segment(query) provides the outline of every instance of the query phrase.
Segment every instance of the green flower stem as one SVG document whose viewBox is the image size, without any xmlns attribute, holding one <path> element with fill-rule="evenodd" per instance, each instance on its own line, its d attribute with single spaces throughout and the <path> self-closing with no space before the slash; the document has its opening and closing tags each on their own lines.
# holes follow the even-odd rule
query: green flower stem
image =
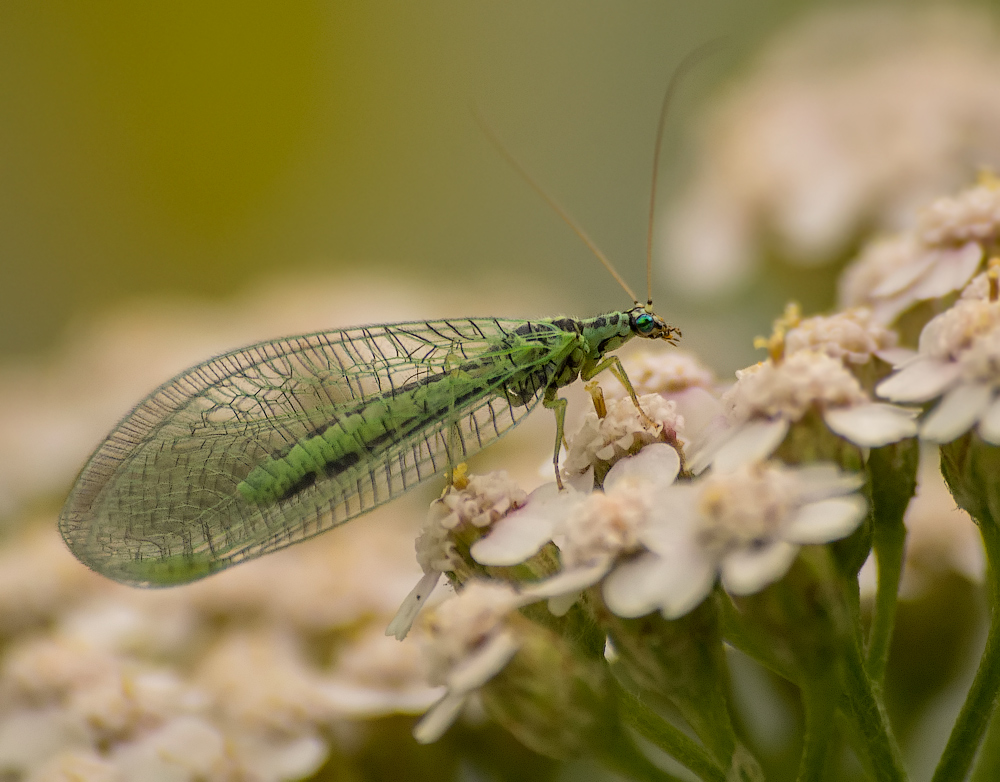
<svg viewBox="0 0 1000 782">
<path fill-rule="evenodd" d="M 881 782 L 892 782 L 907 778 L 899 748 L 889 726 L 887 715 L 883 704 L 879 685 L 871 680 L 867 674 L 859 647 L 852 643 L 844 644 L 842 676 L 847 715 L 854 723 L 857 735 L 866 741 L 865 747 L 873 777 Z"/>
<path fill-rule="evenodd" d="M 759 633 L 754 631 L 745 620 L 742 614 L 727 593 L 717 588 L 715 595 L 724 637 L 729 644 L 778 676 L 797 685 L 801 684 L 801 676 L 792 666 L 777 657 L 773 652 L 773 646 Z"/>
<path fill-rule="evenodd" d="M 919 445 L 913 440 L 872 450 L 867 465 L 871 488 L 872 513 L 874 522 L 873 544 L 878 570 L 878 580 L 873 619 L 868 639 L 866 666 L 869 676 L 878 683 L 883 680 L 888 658 L 898 599 L 898 591 L 902 570 L 906 532 L 903 519 L 910 500 L 915 493 L 917 472 L 919 463 Z"/>
<path fill-rule="evenodd" d="M 993 518 L 977 519 L 986 549 L 991 606 L 991 622 L 984 650 L 975 678 L 953 728 L 931 782 L 942 782 L 965 779 L 968 773 L 987 726 L 996 706 L 997 694 L 1000 690 L 1000 529 Z"/>
<path fill-rule="evenodd" d="M 874 535 L 874 548 L 878 569 L 878 579 L 873 619 L 868 639 L 866 667 L 872 679 L 881 682 L 885 674 L 898 601 L 898 593 L 902 570 L 906 532 L 901 515 L 894 519 L 881 518 L 876 520 Z"/>
<path fill-rule="evenodd" d="M 619 731 L 598 754 L 598 758 L 609 768 L 626 778 L 640 782 L 683 782 L 680 778 L 662 769 L 651 761 L 640 749 L 625 731 Z"/>
<path fill-rule="evenodd" d="M 615 680 L 614 684 L 622 720 L 642 736 L 707 782 L 725 782 L 726 772 L 718 766 L 707 751 L 681 731 L 667 722 Z"/>
<path fill-rule="evenodd" d="M 799 769 L 797 777 L 797 782 L 817 782 L 825 777 L 830 751 L 830 742 L 833 735 L 834 715 L 837 703 L 838 684 L 833 677 L 825 680 L 811 681 L 802 690 L 805 715 L 805 731 Z"/>
</svg>

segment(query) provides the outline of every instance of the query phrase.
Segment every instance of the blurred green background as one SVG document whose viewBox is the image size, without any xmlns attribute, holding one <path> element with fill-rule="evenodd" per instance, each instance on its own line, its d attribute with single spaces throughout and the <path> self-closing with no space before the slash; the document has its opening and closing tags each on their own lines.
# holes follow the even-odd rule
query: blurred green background
<svg viewBox="0 0 1000 782">
<path fill-rule="evenodd" d="M 298 268 L 329 272 L 365 268 L 379 275 L 473 286 L 500 271 L 553 294 L 554 306 L 584 315 L 629 303 L 578 240 L 515 174 L 474 124 L 473 107 L 478 106 L 518 157 L 596 239 L 637 290 L 644 285 L 645 225 L 654 131 L 662 92 L 682 55 L 719 34 L 730 36 L 730 50 L 698 71 L 686 84 L 670 123 L 662 173 L 666 184 L 683 165 L 685 121 L 769 30 L 809 5 L 791 0 L 623 3 L 570 1 L 484 3 L 432 0 L 404 3 L 303 2 L 2 3 L 0 22 L 0 359 L 55 346 L 66 329 L 131 296 L 174 293 L 216 297 L 238 292 L 262 277 Z M 661 287 L 656 296 L 661 311 L 682 306 Z M 382 319 L 373 300 L 372 321 Z"/>
</svg>

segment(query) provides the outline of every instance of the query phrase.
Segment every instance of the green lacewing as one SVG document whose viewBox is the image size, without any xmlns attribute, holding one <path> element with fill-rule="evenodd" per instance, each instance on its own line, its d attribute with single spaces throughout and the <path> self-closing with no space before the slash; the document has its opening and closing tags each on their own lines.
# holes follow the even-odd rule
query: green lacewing
<svg viewBox="0 0 1000 782">
<path fill-rule="evenodd" d="M 71 551 L 90 568 L 118 581 L 139 586 L 163 586 L 186 582 L 311 537 L 388 502 L 430 477 L 448 470 L 503 435 L 540 402 L 556 411 L 556 455 L 561 442 L 566 401 L 557 396 L 558 389 L 582 376 L 586 380 L 607 367 L 624 379 L 618 358 L 604 355 L 634 336 L 673 341 L 680 333 L 642 306 L 589 319 L 508 320 L 489 318 L 402 323 L 324 332 L 257 344 L 219 356 L 189 369 L 155 390 L 121 421 L 85 465 L 59 519 L 60 530 Z"/>
<path fill-rule="evenodd" d="M 115 580 L 140 587 L 182 584 L 317 535 L 393 499 L 434 475 L 446 472 L 511 429 L 540 402 L 556 414 L 556 480 L 566 405 L 558 390 L 580 378 L 587 380 L 609 368 L 639 404 L 618 357 L 609 353 L 634 337 L 674 342 L 681 334 L 636 297 L 594 243 L 485 128 L 501 153 L 575 231 L 636 303 L 632 308 L 585 319 L 563 317 L 535 320 L 472 318 L 365 326 L 264 342 L 221 355 L 186 370 L 151 393 L 122 420 L 86 462 L 60 516 L 59 527 L 69 548 L 85 565 Z M 662 104 L 654 154 L 647 251 L 647 284 L 650 288 L 652 234 L 658 160 L 668 106 L 683 72 L 716 46 L 713 42 L 690 53 L 675 70 Z"/>
</svg>

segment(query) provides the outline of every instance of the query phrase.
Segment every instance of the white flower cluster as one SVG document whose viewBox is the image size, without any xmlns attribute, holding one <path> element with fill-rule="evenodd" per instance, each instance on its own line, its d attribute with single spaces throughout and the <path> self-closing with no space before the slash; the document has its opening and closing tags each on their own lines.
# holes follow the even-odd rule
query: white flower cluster
<svg viewBox="0 0 1000 782">
<path fill-rule="evenodd" d="M 981 183 L 960 193 L 956 197 L 939 199 L 925 209 L 915 230 L 870 244 L 845 271 L 841 278 L 840 297 L 842 306 L 869 306 L 879 322 L 890 323 L 917 303 L 940 298 L 963 288 L 982 266 L 984 258 L 1000 235 L 1000 182 L 991 175 L 983 175 Z"/>
<path fill-rule="evenodd" d="M 739 283 L 774 245 L 792 263 L 817 264 L 835 260 L 861 232 L 873 228 L 894 231 L 911 227 L 914 210 L 938 194 L 958 186 L 982 165 L 1000 165 L 1000 85 L 993 76 L 1000 64 L 992 19 L 968 6 L 901 7 L 861 5 L 832 7 L 783 32 L 739 84 L 734 84 L 697 133 L 699 151 L 691 180 L 667 213 L 669 229 L 663 232 L 672 284 L 683 290 L 712 292 Z M 946 208 L 923 221 L 922 238 L 932 247 L 958 247 L 960 234 L 936 228 L 947 223 Z"/>
<path fill-rule="evenodd" d="M 685 386 L 663 381 L 668 393 L 640 396 L 641 413 L 627 396 L 607 401 L 606 415 L 590 414 L 569 445 L 567 464 L 591 481 L 588 466 L 613 461 L 598 491 L 578 482 L 559 491 L 554 483 L 544 485 L 491 524 L 469 550 L 473 560 L 486 567 L 507 567 L 525 562 L 553 543 L 559 550 L 559 571 L 530 583 L 495 585 L 490 593 L 476 580 L 437 610 L 469 603 L 466 609 L 448 609 L 450 617 L 470 615 L 468 628 L 447 621 L 448 633 L 432 633 L 443 647 L 436 657 L 449 661 L 438 678 L 449 691 L 416 731 L 422 741 L 438 737 L 454 719 L 472 691 L 505 667 L 519 646 L 510 621 L 526 603 L 546 600 L 553 615 L 564 616 L 587 590 L 596 590 L 607 609 L 623 618 L 637 617 L 657 611 L 668 619 L 680 618 L 703 602 L 718 582 L 733 595 L 752 594 L 783 577 L 802 546 L 825 543 L 849 535 L 867 514 L 867 502 L 857 493 L 864 479 L 827 462 L 792 466 L 769 460 L 771 452 L 808 410 L 852 412 L 862 421 L 851 432 L 861 446 L 915 435 L 913 412 L 873 402 L 843 362 L 863 364 L 894 344 L 891 335 L 863 312 L 801 322 L 801 334 L 787 333 L 794 350 L 781 362 L 768 361 L 743 373 L 721 402 L 714 396 L 714 422 L 705 437 L 689 437 L 670 394 Z M 718 459 L 722 444 L 744 437 L 747 422 L 781 423 L 768 448 L 730 449 L 728 458 Z M 682 471 L 681 447 L 714 454 L 701 469 L 712 468 L 701 478 Z M 669 370 L 650 367 L 651 359 L 645 359 L 645 377 L 669 377 Z M 493 596 L 485 613 L 480 605 L 487 595 Z"/>
<path fill-rule="evenodd" d="M 993 288 L 996 289 L 996 269 L 992 268 L 971 282 L 963 296 L 952 307 L 929 321 L 921 332 L 917 354 L 900 365 L 895 373 L 878 386 L 878 393 L 885 398 L 904 403 L 925 403 L 940 397 L 940 401 L 922 421 L 920 427 L 920 438 L 937 443 L 951 442 L 975 426 L 980 437 L 989 444 L 1000 445 L 1000 302 L 994 297 L 980 298 L 990 288 L 989 277 L 993 276 Z"/>
</svg>

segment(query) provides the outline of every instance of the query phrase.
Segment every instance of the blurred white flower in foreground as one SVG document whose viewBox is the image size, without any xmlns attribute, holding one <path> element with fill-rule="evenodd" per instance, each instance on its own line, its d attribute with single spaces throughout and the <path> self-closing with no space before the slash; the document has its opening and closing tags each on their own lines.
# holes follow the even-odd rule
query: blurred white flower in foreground
<svg viewBox="0 0 1000 782">
<path fill-rule="evenodd" d="M 968 180 L 981 165 L 1000 165 L 1000 58 L 989 15 L 969 7 L 837 7 L 807 18 L 771 45 L 748 76 L 733 86 L 697 134 L 699 149 L 691 183 L 679 193 L 666 218 L 670 229 L 665 231 L 672 284 L 688 291 L 707 292 L 738 285 L 771 248 L 797 263 L 822 263 L 837 258 L 861 232 L 875 228 L 895 230 L 910 226 L 913 209 Z"/>
<path fill-rule="evenodd" d="M 982 440 L 1000 446 L 1000 302 L 996 298 L 995 281 L 993 293 L 986 298 L 964 297 L 949 309 L 929 321 L 921 331 L 918 353 L 878 386 L 878 393 L 889 400 L 921 404 L 941 396 L 941 401 L 921 423 L 920 437 L 939 444 L 953 440 L 975 426 Z M 979 278 L 972 291 L 981 290 L 986 283 L 982 281 L 997 272 L 993 269 Z"/>
<path fill-rule="evenodd" d="M 842 306 L 869 306 L 879 322 L 890 323 L 917 303 L 937 299 L 962 289 L 979 269 L 1000 236 L 1000 181 L 993 174 L 981 174 L 979 183 L 953 197 L 939 198 L 920 212 L 917 226 L 912 230 L 869 243 L 841 275 L 839 296 Z"/>
<path fill-rule="evenodd" d="M 473 692 L 495 676 L 511 659 L 519 648 L 518 636 L 507 623 L 524 600 L 509 586 L 497 582 L 471 581 L 459 595 L 437 607 L 428 624 L 427 656 L 430 662 L 430 681 L 446 688 L 446 694 L 431 707 L 414 729 L 414 736 L 420 743 L 429 743 L 437 740 L 455 720 Z"/>
</svg>

